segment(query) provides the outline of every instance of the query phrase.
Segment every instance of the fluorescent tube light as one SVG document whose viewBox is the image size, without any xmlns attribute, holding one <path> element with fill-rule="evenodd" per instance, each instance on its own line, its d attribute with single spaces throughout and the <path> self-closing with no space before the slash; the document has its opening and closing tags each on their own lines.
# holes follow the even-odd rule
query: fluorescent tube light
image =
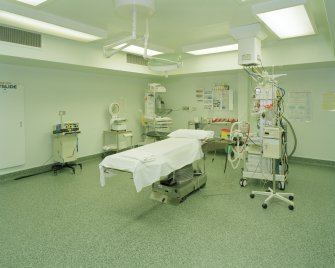
<svg viewBox="0 0 335 268">
<path fill-rule="evenodd" d="M 17 0 L 17 1 L 27 4 L 34 6 L 36 6 L 48 0 Z"/>
<path fill-rule="evenodd" d="M 282 39 L 302 36 L 315 34 L 315 32 L 308 15 L 304 5 L 299 5 L 297 6 L 289 7 L 261 13 L 256 14 L 278 37 Z"/>
<path fill-rule="evenodd" d="M 130 45 L 122 49 L 122 51 L 139 55 L 144 55 L 144 48 L 134 45 Z M 153 56 L 158 55 L 163 53 L 161 52 L 149 49 L 147 49 L 147 55 L 149 56 Z M 117 46 L 113 47 L 113 49 L 117 49 L 123 47 L 127 45 L 128 44 L 124 43 Z"/>
<path fill-rule="evenodd" d="M 53 24 L 37 20 L 27 17 L 8 12 L 0 10 L 0 23 L 6 24 L 12 26 L 29 30 L 57 36 L 78 41 L 89 42 L 97 40 L 103 38 L 101 37 L 74 30 Z"/>
<path fill-rule="evenodd" d="M 221 46 L 209 48 L 196 50 L 188 51 L 186 53 L 194 55 L 202 55 L 218 53 L 233 51 L 239 50 L 238 49 L 238 44 L 233 44 L 229 45 Z"/>
</svg>

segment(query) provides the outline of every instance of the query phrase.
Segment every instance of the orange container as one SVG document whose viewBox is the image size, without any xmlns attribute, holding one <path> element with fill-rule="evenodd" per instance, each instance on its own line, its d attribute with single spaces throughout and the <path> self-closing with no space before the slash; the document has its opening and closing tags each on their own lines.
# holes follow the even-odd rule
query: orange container
<svg viewBox="0 0 335 268">
<path fill-rule="evenodd" d="M 222 130 L 221 128 L 221 138 L 224 139 L 229 139 L 230 133 L 230 129 L 223 128 Z"/>
</svg>

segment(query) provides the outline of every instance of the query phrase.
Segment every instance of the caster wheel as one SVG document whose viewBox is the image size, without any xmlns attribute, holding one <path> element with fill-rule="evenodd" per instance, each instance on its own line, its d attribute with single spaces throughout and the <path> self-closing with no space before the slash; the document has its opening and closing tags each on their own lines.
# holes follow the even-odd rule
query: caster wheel
<svg viewBox="0 0 335 268">
<path fill-rule="evenodd" d="M 288 196 L 289 200 L 292 200 L 290 201 L 294 200 L 294 196 L 289 196 L 289 198 Z"/>
<path fill-rule="evenodd" d="M 250 194 L 250 198 L 254 198 L 256 196 L 254 194 Z"/>
<path fill-rule="evenodd" d="M 239 181 L 241 187 L 245 187 L 247 184 L 247 183 L 246 179 L 240 179 L 240 183 Z"/>
<path fill-rule="evenodd" d="M 267 204 L 265 203 L 263 203 L 262 206 L 265 210 L 267 208 Z"/>
<path fill-rule="evenodd" d="M 288 206 L 289 210 L 294 210 L 294 206 L 292 205 L 290 205 Z"/>
</svg>

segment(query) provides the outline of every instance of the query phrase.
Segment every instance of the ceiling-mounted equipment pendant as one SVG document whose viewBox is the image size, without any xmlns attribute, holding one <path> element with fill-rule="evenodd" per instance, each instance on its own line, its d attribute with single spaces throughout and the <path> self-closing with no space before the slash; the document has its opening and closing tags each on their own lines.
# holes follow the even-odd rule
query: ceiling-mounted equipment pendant
<svg viewBox="0 0 335 268">
<path fill-rule="evenodd" d="M 155 11 L 155 9 L 154 0 L 115 0 L 115 6 L 118 12 L 125 14 L 132 14 L 134 8 L 139 16 L 143 16 L 148 17 L 153 15 Z"/>
<path fill-rule="evenodd" d="M 146 24 L 148 29 L 148 17 L 152 15 L 155 11 L 154 6 L 154 0 L 115 0 L 115 5 L 118 12 L 123 13 L 127 15 L 131 15 L 132 19 L 132 31 L 131 35 L 114 42 L 108 44 L 103 47 L 103 52 L 104 56 L 108 58 L 131 45 L 136 44 L 137 42 L 145 40 L 147 46 L 148 36 L 148 31 L 144 37 L 137 37 L 137 18 L 143 16 L 146 18 Z"/>
</svg>

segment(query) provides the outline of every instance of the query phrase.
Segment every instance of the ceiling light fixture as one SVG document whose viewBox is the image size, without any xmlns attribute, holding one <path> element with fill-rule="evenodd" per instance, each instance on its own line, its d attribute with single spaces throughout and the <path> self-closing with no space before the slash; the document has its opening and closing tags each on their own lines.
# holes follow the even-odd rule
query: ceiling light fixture
<svg viewBox="0 0 335 268">
<path fill-rule="evenodd" d="M 315 34 L 315 31 L 312 24 L 305 6 L 306 0 L 283 0 L 279 1 L 275 0 L 263 3 L 257 4 L 252 7 L 255 15 L 262 21 L 266 24 L 269 29 L 281 39 L 297 37 Z"/>
<path fill-rule="evenodd" d="M 18 0 L 16 1 L 20 2 L 34 6 L 36 6 L 42 3 L 48 1 L 46 0 Z"/>
<path fill-rule="evenodd" d="M 124 43 L 112 48 L 117 50 L 117 49 L 121 48 L 122 51 L 138 55 L 144 55 L 144 48 L 139 46 L 133 45 L 125 46 L 128 44 Z M 147 55 L 150 56 L 154 56 L 164 53 L 155 50 L 149 49 L 147 49 Z"/>
<path fill-rule="evenodd" d="M 232 44 L 228 45 L 222 46 L 208 48 L 196 50 L 186 51 L 186 53 L 194 55 L 204 55 L 217 53 L 221 53 L 225 52 L 234 51 L 238 50 L 238 44 Z"/>
<path fill-rule="evenodd" d="M 3 11 L 0 10 L 0 22 L 6 24 L 16 27 L 21 28 L 28 30 L 32 30 L 38 32 L 57 36 L 78 41 L 87 42 L 95 41 L 96 40 L 101 39 L 101 37 L 96 36 L 82 32 L 81 32 L 67 28 L 52 24 L 30 18 L 15 14 Z"/>
<path fill-rule="evenodd" d="M 0 24 L 11 26 L 17 28 L 51 35 L 82 42 L 89 42 L 104 38 L 106 35 L 106 31 L 87 25 L 68 19 L 49 14 L 42 11 L 33 9 L 30 7 L 8 3 L 1 3 L 0 8 Z"/>
</svg>

